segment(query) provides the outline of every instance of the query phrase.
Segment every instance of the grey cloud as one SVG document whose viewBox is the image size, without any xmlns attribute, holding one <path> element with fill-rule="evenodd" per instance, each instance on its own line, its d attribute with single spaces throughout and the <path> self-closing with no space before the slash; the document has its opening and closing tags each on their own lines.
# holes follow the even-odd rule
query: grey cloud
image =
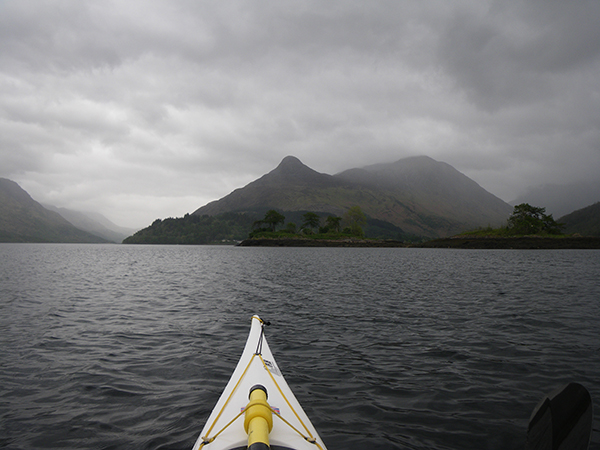
<svg viewBox="0 0 600 450">
<path fill-rule="evenodd" d="M 525 0 L 506 2 L 465 0 L 420 2 L 398 1 L 194 1 L 60 2 L 25 1 L 0 3 L 0 151 L 3 176 L 17 178 L 40 192 L 54 192 L 48 201 L 84 203 L 86 197 L 123 213 L 144 208 L 131 206 L 137 200 L 157 214 L 157 208 L 189 202 L 188 211 L 226 194 L 272 169 L 285 156 L 293 153 L 315 169 L 327 173 L 423 153 L 451 164 L 506 200 L 532 185 L 547 183 L 549 177 L 568 181 L 577 176 L 593 177 L 600 158 L 598 116 L 600 108 L 598 2 L 580 0 L 572 2 Z M 21 157 L 6 154 L 17 149 Z"/>
<path fill-rule="evenodd" d="M 440 37 L 439 57 L 454 76 L 459 86 L 471 95 L 472 99 L 484 108 L 494 110 L 508 105 L 542 101 L 570 89 L 560 76 L 562 72 L 588 68 L 598 69 L 598 56 L 600 52 L 600 28 L 596 25 L 600 14 L 600 3 L 582 0 L 567 3 L 558 1 L 540 2 L 523 0 L 514 2 L 494 2 L 486 13 L 475 14 L 466 9 L 458 11 L 448 23 Z"/>
</svg>

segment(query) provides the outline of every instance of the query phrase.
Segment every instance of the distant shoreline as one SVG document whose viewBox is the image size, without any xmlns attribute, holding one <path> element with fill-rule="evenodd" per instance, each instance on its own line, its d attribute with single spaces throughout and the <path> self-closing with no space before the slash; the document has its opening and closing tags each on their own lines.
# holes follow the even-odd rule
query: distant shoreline
<svg viewBox="0 0 600 450">
<path fill-rule="evenodd" d="M 321 239 L 299 238 L 256 238 L 244 240 L 236 245 L 244 247 L 407 247 L 408 245 L 400 241 L 388 240 L 364 239 Z"/>
<path fill-rule="evenodd" d="M 516 237 L 470 237 L 461 236 L 455 237 L 438 239 L 414 245 L 411 247 L 428 248 L 488 249 L 600 249 L 600 238 L 596 237 L 559 237 L 555 238 L 528 236 Z"/>
<path fill-rule="evenodd" d="M 270 238 L 247 239 L 236 245 L 243 247 L 347 247 L 380 248 L 400 247 L 407 248 L 442 248 L 465 249 L 600 249 L 600 237 L 567 237 L 551 238 L 526 236 L 528 237 L 511 237 L 507 238 L 491 237 L 454 237 L 437 239 L 417 244 L 410 244 L 399 241 L 368 239 L 319 239 L 297 238 Z"/>
</svg>

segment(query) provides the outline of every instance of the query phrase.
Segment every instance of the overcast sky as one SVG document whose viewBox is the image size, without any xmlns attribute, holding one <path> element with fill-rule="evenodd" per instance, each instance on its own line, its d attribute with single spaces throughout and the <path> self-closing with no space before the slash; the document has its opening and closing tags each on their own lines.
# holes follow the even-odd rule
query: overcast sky
<svg viewBox="0 0 600 450">
<path fill-rule="evenodd" d="M 272 170 L 287 155 L 293 155 L 318 172 L 334 174 L 346 169 L 423 154 L 448 163 L 506 202 L 514 199 L 533 185 L 599 181 L 600 174 L 600 0 L 418 0 L 376 1 L 196 0 L 58 1 L 0 0 L 0 176 L 16 181 L 38 201 L 72 209 L 98 211 L 119 225 L 142 228 L 157 218 L 179 217 L 223 196 Z"/>
</svg>

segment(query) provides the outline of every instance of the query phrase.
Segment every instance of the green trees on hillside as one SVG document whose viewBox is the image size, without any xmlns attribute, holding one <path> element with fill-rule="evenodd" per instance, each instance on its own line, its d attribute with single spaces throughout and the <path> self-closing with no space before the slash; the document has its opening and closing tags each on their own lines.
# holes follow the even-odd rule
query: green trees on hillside
<svg viewBox="0 0 600 450">
<path fill-rule="evenodd" d="M 294 222 L 285 222 L 285 215 L 275 210 L 269 210 L 260 221 L 254 213 L 226 213 L 215 216 L 187 214 L 181 218 L 157 219 L 148 227 L 127 238 L 123 243 L 136 244 L 200 244 L 231 243 L 251 237 L 297 237 L 300 233 L 315 238 L 330 239 L 354 237 L 365 237 L 364 229 L 367 225 L 367 219 L 360 207 L 355 206 L 348 209 L 342 218 L 332 215 L 324 218 L 313 212 L 302 213 L 298 211 L 289 213 L 294 220 L 303 220 L 299 231 Z M 508 237 L 523 235 L 562 235 L 563 224 L 558 223 L 549 215 L 545 214 L 545 208 L 536 207 L 523 203 L 515 207 L 505 226 L 497 229 L 490 228 L 476 230 L 464 234 L 489 237 L 493 236 Z M 412 237 L 393 225 L 383 222 L 369 219 L 368 228 L 369 237 L 383 239 L 412 240 Z"/>
<path fill-rule="evenodd" d="M 366 217 L 359 206 L 352 206 L 344 215 L 343 220 L 348 224 L 348 228 L 352 235 L 359 236 L 363 236 L 364 232 L 362 227 L 367 224 Z"/>
<path fill-rule="evenodd" d="M 302 224 L 301 228 L 291 221 L 286 223 L 286 218 L 282 213 L 275 210 L 269 210 L 262 219 L 256 220 L 258 216 L 256 212 L 234 213 L 225 213 L 214 216 L 189 214 L 179 218 L 156 219 L 152 224 L 124 240 L 128 244 L 160 244 L 185 245 L 236 243 L 249 237 L 297 237 L 309 234 L 311 238 L 324 239 L 333 239 L 355 237 L 364 237 L 363 227 L 366 223 L 366 217 L 359 207 L 351 207 L 343 218 L 333 215 L 323 216 L 313 212 L 288 212 L 292 219 Z M 369 237 L 381 239 L 403 239 L 402 230 L 390 224 L 370 219 Z"/>
<path fill-rule="evenodd" d="M 329 215 L 326 219 L 326 223 L 325 226 L 328 230 L 339 233 L 340 231 L 342 217 L 333 216 Z"/>
<path fill-rule="evenodd" d="M 265 224 L 270 231 L 275 232 L 277 225 L 285 223 L 285 216 L 275 210 L 268 210 L 265 216 L 262 220 L 255 221 L 252 228 L 261 228 Z"/>
<path fill-rule="evenodd" d="M 309 212 L 303 215 L 304 221 L 302 228 L 305 232 L 315 232 L 317 229 L 319 234 L 336 233 L 341 233 L 341 224 L 342 218 L 337 216 L 329 215 L 325 218 L 324 226 L 321 226 L 322 219 L 317 213 Z"/>
<path fill-rule="evenodd" d="M 303 215 L 304 221 L 301 228 L 306 231 L 313 233 L 314 229 L 318 229 L 320 224 L 320 216 L 313 212 L 308 212 Z"/>
<path fill-rule="evenodd" d="M 354 206 L 347 211 L 343 218 L 332 215 L 327 216 L 323 222 L 321 216 L 314 212 L 307 212 L 302 215 L 303 221 L 299 231 L 302 234 L 307 235 L 308 234 L 320 237 L 332 237 L 336 235 L 353 236 L 364 237 L 363 225 L 366 225 L 366 216 L 358 206 Z M 253 223 L 253 230 L 250 234 L 250 237 L 264 236 L 265 233 L 274 233 L 288 235 L 296 235 L 298 232 L 295 223 L 290 222 L 285 224 L 285 218 L 282 214 L 274 210 L 268 210 L 263 219 L 258 220 Z M 343 231 L 341 229 L 342 221 L 346 225 Z M 286 224 L 283 229 L 278 230 L 277 227 Z"/>
<path fill-rule="evenodd" d="M 128 244 L 146 244 L 197 245 L 229 242 L 229 243 L 245 239 L 252 225 L 253 218 L 243 214 L 226 213 L 216 216 L 202 216 L 186 214 L 184 217 L 178 218 L 157 219 L 148 227 L 137 232 L 122 242 Z"/>
</svg>

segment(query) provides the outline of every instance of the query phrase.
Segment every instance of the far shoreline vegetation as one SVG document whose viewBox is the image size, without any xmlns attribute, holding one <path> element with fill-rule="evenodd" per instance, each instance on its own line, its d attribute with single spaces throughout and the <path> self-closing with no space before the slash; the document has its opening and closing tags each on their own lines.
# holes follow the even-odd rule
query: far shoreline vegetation
<svg viewBox="0 0 600 450">
<path fill-rule="evenodd" d="M 366 217 L 359 206 L 353 206 L 344 214 L 344 218 L 333 215 L 329 215 L 322 221 L 320 216 L 316 213 L 312 212 L 308 212 L 302 215 L 303 221 L 299 228 L 294 222 L 288 222 L 283 229 L 277 230 L 277 226 L 285 224 L 285 216 L 275 210 L 268 210 L 263 219 L 254 222 L 248 239 L 283 238 L 288 239 L 292 238 L 337 240 L 338 239 L 365 239 L 363 227 L 368 223 Z"/>
<path fill-rule="evenodd" d="M 311 239 L 315 241 L 322 239 L 328 240 L 341 239 L 365 239 L 365 228 L 371 241 L 380 240 L 407 242 L 421 242 L 423 237 L 409 234 L 390 223 L 367 217 L 357 205 L 349 209 L 343 217 L 299 211 L 286 212 L 292 219 L 286 223 L 284 215 L 275 210 L 263 211 L 231 212 L 213 216 L 188 214 L 181 218 L 156 219 L 150 226 L 139 231 L 124 240 L 123 244 L 199 245 L 218 244 L 229 245 L 238 244 L 249 239 Z M 262 219 L 256 219 L 264 214 Z M 298 227 L 295 222 L 301 223 Z"/>
<path fill-rule="evenodd" d="M 525 202 L 515 206 L 513 212 L 507 221 L 506 227 L 494 228 L 490 227 L 469 231 L 453 237 L 437 239 L 425 242 L 416 246 L 424 248 L 451 248 L 474 249 L 600 249 L 600 238 L 575 235 L 567 235 L 563 233 L 564 224 L 556 222 L 551 215 L 545 215 L 545 208 L 531 206 Z"/>
<path fill-rule="evenodd" d="M 276 231 L 277 223 L 283 223 L 284 217 L 275 211 L 269 211 L 263 220 L 255 222 L 255 226 L 263 224 L 268 225 L 252 232 L 249 238 L 238 245 L 247 246 L 312 246 L 401 247 L 434 248 L 493 249 L 560 249 L 564 248 L 591 249 L 600 248 L 600 238 L 562 234 L 563 225 L 555 221 L 551 215 L 545 215 L 545 208 L 537 207 L 525 203 L 515 206 L 505 226 L 497 228 L 487 227 L 469 231 L 452 237 L 434 239 L 416 243 L 412 243 L 378 239 L 365 239 L 361 225 L 364 225 L 364 216 L 358 207 L 350 217 L 350 226 L 340 232 L 338 227 L 332 229 L 326 224 L 337 223 L 338 217 L 328 216 L 325 227 L 319 227 L 319 233 L 313 232 L 318 224 L 314 213 L 305 213 L 305 222 L 298 233 L 295 229 L 295 224 L 288 225 L 288 229 Z"/>
<path fill-rule="evenodd" d="M 402 234 L 399 228 L 394 227 L 383 237 L 366 237 L 367 218 L 359 206 L 352 207 L 341 217 L 333 215 L 320 215 L 313 212 L 295 213 L 295 220 L 299 220 L 299 226 L 294 222 L 286 222 L 286 216 L 275 210 L 268 210 L 262 219 L 256 220 L 256 215 L 236 213 L 227 213 L 216 216 L 200 216 L 187 214 L 182 218 L 157 219 L 151 226 L 138 232 L 122 242 L 130 244 L 198 245 L 215 244 L 246 246 L 263 246 L 348 247 L 400 247 L 485 249 L 600 248 L 600 238 L 563 234 L 564 226 L 545 213 L 545 209 L 523 203 L 515 207 L 505 226 L 497 228 L 483 227 L 446 238 L 430 239 Z"/>
</svg>

